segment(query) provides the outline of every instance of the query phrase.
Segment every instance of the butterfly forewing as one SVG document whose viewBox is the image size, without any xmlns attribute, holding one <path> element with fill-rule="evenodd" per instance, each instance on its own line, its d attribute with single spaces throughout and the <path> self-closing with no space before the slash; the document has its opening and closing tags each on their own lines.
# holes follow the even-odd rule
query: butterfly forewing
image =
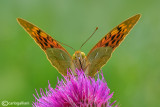
<svg viewBox="0 0 160 107">
<path fill-rule="evenodd" d="M 56 67 L 61 74 L 66 75 L 67 75 L 67 69 L 72 67 L 71 66 L 73 65 L 71 55 L 54 39 L 39 28 L 29 22 L 24 20 L 24 19 L 19 18 L 17 19 L 20 24 L 31 36 L 35 41 L 42 49 L 46 54 L 48 58 L 54 67 Z M 56 52 L 58 53 L 55 53 Z"/>
<path fill-rule="evenodd" d="M 62 49 L 67 52 L 58 42 L 57 44 L 57 41 L 43 31 L 39 28 L 29 22 L 24 20 L 24 19 L 19 18 L 17 19 L 20 24 L 31 36 L 36 42 L 37 44 L 38 42 L 38 44 L 44 51 L 48 48 L 58 48 Z"/>
<path fill-rule="evenodd" d="M 87 58 L 89 65 L 88 69 L 90 70 L 87 71 L 90 76 L 94 76 L 100 68 L 101 67 L 107 62 L 109 57 L 106 58 L 106 60 L 99 60 L 100 58 L 104 59 L 104 56 L 108 53 L 101 51 L 97 51 L 102 49 L 99 49 L 103 47 L 108 47 L 112 48 L 112 52 L 108 51 L 109 53 L 110 55 L 114 50 L 115 48 L 119 46 L 122 41 L 123 41 L 126 36 L 136 23 L 139 19 L 140 18 L 140 14 L 138 14 L 126 20 L 117 26 L 108 33 L 93 47 L 89 53 L 88 52 Z M 96 57 L 92 55 L 91 57 L 91 54 L 96 51 L 94 50 L 96 50 L 98 54 L 94 54 L 96 55 Z M 98 65 L 92 64 L 93 59 L 95 64 L 96 63 Z M 94 71 L 93 69 L 94 67 Z"/>
</svg>

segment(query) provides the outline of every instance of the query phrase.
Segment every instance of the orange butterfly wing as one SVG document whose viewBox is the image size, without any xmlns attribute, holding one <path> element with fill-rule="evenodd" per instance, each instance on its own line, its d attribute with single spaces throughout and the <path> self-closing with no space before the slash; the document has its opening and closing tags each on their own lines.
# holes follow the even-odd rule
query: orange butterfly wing
<svg viewBox="0 0 160 107">
<path fill-rule="evenodd" d="M 19 18 L 17 18 L 17 19 L 20 24 L 31 36 L 35 41 L 42 49 L 42 50 L 46 51 L 47 48 L 59 48 L 68 53 L 65 49 L 66 48 L 64 48 L 54 39 L 39 28 L 27 21 L 23 19 Z"/>
<path fill-rule="evenodd" d="M 49 60 L 54 67 L 63 75 L 67 75 L 67 69 L 69 68 L 73 68 L 73 64 L 71 55 L 67 52 L 65 48 L 64 48 L 54 39 L 39 28 L 25 20 L 20 18 L 17 18 L 17 19 L 19 23 L 31 36 L 35 41 L 42 49 L 46 54 Z"/>
<path fill-rule="evenodd" d="M 98 71 L 100 70 L 102 66 L 106 64 L 106 63 L 109 59 L 110 58 L 112 53 L 116 47 L 118 47 L 123 40 L 139 19 L 140 18 L 140 14 L 138 14 L 126 20 L 117 26 L 104 36 L 91 50 L 88 54 L 86 58 L 88 65 L 89 65 L 87 70 L 86 73 L 88 75 L 93 77 L 97 72 Z"/>
<path fill-rule="evenodd" d="M 94 50 L 99 47 L 105 47 L 109 46 L 109 47 L 113 48 L 113 52 L 115 48 L 119 46 L 121 42 L 122 42 L 129 32 L 133 27 L 139 19 L 140 18 L 140 14 L 138 14 L 126 20 L 117 26 L 104 36 L 91 50 L 88 55 Z"/>
</svg>

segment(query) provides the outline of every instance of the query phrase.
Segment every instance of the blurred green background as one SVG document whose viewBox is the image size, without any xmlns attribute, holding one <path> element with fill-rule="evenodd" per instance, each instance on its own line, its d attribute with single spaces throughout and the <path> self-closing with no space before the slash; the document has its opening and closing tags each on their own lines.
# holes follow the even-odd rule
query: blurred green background
<svg viewBox="0 0 160 107">
<path fill-rule="evenodd" d="M 103 68 L 104 75 L 109 87 L 114 94 L 112 101 L 117 100 L 117 103 L 123 107 L 155 107 L 160 106 L 160 64 L 160 11 L 160 0 L 86 0 L 0 0 L 0 101 L 6 100 L 11 102 L 16 101 L 28 101 L 31 105 L 34 100 L 33 94 L 36 94 L 35 89 L 39 91 L 40 87 L 44 89 L 48 87 L 48 79 L 54 88 L 57 82 L 57 76 L 62 79 L 62 76 L 52 67 L 45 54 L 26 32 L 22 28 L 17 22 L 15 18 L 20 17 L 26 19 L 39 27 L 49 34 L 54 38 L 59 41 L 67 44 L 78 50 L 81 45 L 92 33 L 97 26 L 100 27 L 96 33 L 84 46 L 81 51 L 83 51 L 87 54 L 92 47 L 107 33 L 114 27 L 135 14 L 140 13 L 142 16 L 137 24 L 126 38 L 124 42 L 116 49 L 112 55 L 112 57 L 109 61 Z M 71 55 L 75 52 L 64 45 Z"/>
</svg>

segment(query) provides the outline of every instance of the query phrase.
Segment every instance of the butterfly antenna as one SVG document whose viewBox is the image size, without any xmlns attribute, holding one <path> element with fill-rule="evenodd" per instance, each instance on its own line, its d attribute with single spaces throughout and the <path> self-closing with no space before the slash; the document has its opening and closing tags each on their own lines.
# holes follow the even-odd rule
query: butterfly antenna
<svg viewBox="0 0 160 107">
<path fill-rule="evenodd" d="M 81 50 L 81 49 L 86 42 L 91 38 L 98 29 L 98 27 L 96 27 L 96 28 L 89 38 L 82 44 L 79 50 Z"/>
<path fill-rule="evenodd" d="M 76 50 L 74 48 L 68 45 L 63 43 L 56 40 L 57 42 L 70 48 L 74 50 L 75 52 Z"/>
</svg>

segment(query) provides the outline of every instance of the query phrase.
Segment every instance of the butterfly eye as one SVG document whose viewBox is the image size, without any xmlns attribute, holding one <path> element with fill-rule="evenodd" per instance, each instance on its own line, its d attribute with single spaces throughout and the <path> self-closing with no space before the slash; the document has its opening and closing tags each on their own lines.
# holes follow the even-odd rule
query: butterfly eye
<svg viewBox="0 0 160 107">
<path fill-rule="evenodd" d="M 75 52 L 72 57 L 73 59 L 77 59 L 76 58 Z"/>
<path fill-rule="evenodd" d="M 81 52 L 82 58 L 85 58 L 85 53 L 83 52 Z"/>
</svg>

